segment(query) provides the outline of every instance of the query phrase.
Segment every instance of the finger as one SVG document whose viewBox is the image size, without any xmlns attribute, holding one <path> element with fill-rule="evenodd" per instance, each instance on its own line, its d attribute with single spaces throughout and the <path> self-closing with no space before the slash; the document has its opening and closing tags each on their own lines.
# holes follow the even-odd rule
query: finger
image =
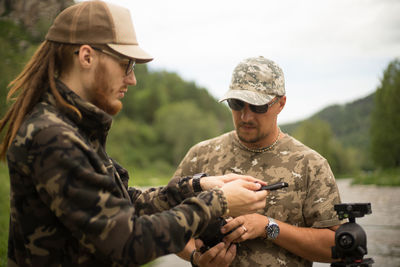
<svg viewBox="0 0 400 267">
<path fill-rule="evenodd" d="M 227 223 L 233 220 L 233 218 L 231 217 L 227 217 L 225 220 Z"/>
<path fill-rule="evenodd" d="M 229 266 L 233 260 L 236 254 L 236 246 L 232 244 L 230 243 L 225 243 L 224 249 L 222 249 L 214 259 L 210 263 L 211 265 L 209 266 Z M 231 248 L 232 246 L 233 245 L 233 248 Z"/>
<path fill-rule="evenodd" d="M 200 239 L 195 239 L 195 245 L 196 251 L 201 251 L 201 249 L 204 245 L 203 241 Z"/>
<path fill-rule="evenodd" d="M 238 239 L 245 233 L 243 228 L 241 227 L 239 227 L 237 228 L 229 234 L 224 237 L 223 240 L 225 242 L 233 242 Z"/>
<path fill-rule="evenodd" d="M 253 193 L 255 194 L 255 198 L 258 200 L 265 200 L 265 199 L 267 196 L 269 192 L 268 190 L 263 190 L 257 191 L 257 190 Z"/>
<path fill-rule="evenodd" d="M 207 264 L 213 260 L 217 255 L 220 251 L 224 249 L 225 243 L 221 242 L 215 246 L 211 248 L 202 254 L 201 255 L 198 259 L 197 261 L 201 267 L 202 264 Z"/>
<path fill-rule="evenodd" d="M 227 264 L 230 264 L 232 262 L 236 255 L 236 251 L 237 247 L 236 244 L 231 244 L 227 252 L 226 257 Z"/>
<path fill-rule="evenodd" d="M 226 233 L 237 228 L 244 223 L 244 217 L 242 216 L 238 216 L 240 217 L 237 217 L 228 221 L 227 219 L 226 222 L 227 222 L 221 229 L 221 233 L 225 234 Z"/>
<path fill-rule="evenodd" d="M 245 183 L 243 183 L 243 187 L 249 190 L 256 191 L 257 191 L 261 188 L 262 184 L 257 182 L 245 181 Z M 265 191 L 267 190 L 263 190 L 261 191 Z"/>
</svg>

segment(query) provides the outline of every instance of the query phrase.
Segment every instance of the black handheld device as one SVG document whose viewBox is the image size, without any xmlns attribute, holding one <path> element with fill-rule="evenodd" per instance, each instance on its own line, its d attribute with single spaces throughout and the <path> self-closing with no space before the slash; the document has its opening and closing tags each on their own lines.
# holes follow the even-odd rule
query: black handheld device
<svg viewBox="0 0 400 267">
<path fill-rule="evenodd" d="M 284 182 L 279 182 L 279 183 L 263 186 L 259 189 L 259 191 L 262 190 L 275 190 L 283 188 L 288 187 L 288 183 Z"/>
<path fill-rule="evenodd" d="M 225 225 L 227 223 L 225 219 L 224 219 L 220 217 L 215 220 L 209 223 L 209 224 L 205 230 L 198 238 L 202 240 L 204 244 L 204 246 L 199 250 L 203 253 L 223 240 L 224 237 L 234 231 L 235 229 L 223 235 L 220 231 L 221 227 Z M 258 190 L 275 190 L 280 189 L 286 187 L 288 187 L 288 183 L 284 182 L 279 182 L 279 183 L 263 186 Z"/>
</svg>

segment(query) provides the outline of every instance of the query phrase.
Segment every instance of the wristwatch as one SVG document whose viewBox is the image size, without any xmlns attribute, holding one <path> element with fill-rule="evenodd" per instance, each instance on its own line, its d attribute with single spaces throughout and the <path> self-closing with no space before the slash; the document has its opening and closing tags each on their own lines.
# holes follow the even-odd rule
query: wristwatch
<svg viewBox="0 0 400 267">
<path fill-rule="evenodd" d="M 280 230 L 279 226 L 275 221 L 275 220 L 269 217 L 268 218 L 269 222 L 267 226 L 265 227 L 266 239 L 269 240 L 275 240 L 278 236 L 280 232 Z"/>
<path fill-rule="evenodd" d="M 202 190 L 200 183 L 200 179 L 204 177 L 209 176 L 205 173 L 199 173 L 194 175 L 193 175 L 192 179 L 192 183 L 193 191 L 196 193 L 201 192 Z"/>
</svg>

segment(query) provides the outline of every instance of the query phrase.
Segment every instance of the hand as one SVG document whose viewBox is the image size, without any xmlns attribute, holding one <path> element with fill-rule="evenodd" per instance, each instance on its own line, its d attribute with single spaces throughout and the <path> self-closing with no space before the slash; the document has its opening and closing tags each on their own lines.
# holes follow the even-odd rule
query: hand
<svg viewBox="0 0 400 267">
<path fill-rule="evenodd" d="M 204 190 L 208 190 L 212 189 L 216 187 L 221 188 L 225 184 L 233 181 L 239 179 L 250 182 L 257 183 L 264 185 L 267 185 L 264 181 L 254 178 L 250 176 L 240 175 L 231 173 L 226 175 L 218 176 L 210 176 L 201 178 L 200 183 L 202 189 Z"/>
<path fill-rule="evenodd" d="M 229 216 L 236 217 L 244 214 L 253 213 L 260 209 L 264 208 L 266 204 L 266 198 L 268 191 L 266 190 L 256 191 L 260 189 L 261 185 L 260 183 L 256 183 L 252 181 L 247 181 L 239 179 L 228 183 L 224 184 L 221 189 L 224 193 L 228 204 Z"/>
<path fill-rule="evenodd" d="M 194 263 L 200 267 L 212 267 L 216 266 L 221 267 L 229 266 L 235 257 L 236 255 L 236 245 L 229 243 L 224 243 L 222 242 L 211 248 L 202 254 L 198 252 L 203 245 L 203 243 L 200 239 L 196 239 L 195 243 L 196 245 L 196 251 L 194 255 L 194 260 L 193 258 Z"/>
<path fill-rule="evenodd" d="M 229 232 L 234 229 L 236 229 L 228 235 L 223 238 L 224 242 L 236 242 L 234 243 L 242 242 L 249 239 L 253 239 L 259 237 L 265 237 L 265 226 L 268 225 L 268 219 L 267 217 L 257 213 L 252 213 L 254 214 L 249 214 L 238 217 L 233 219 L 227 220 L 227 224 L 221 228 L 221 232 L 224 234 Z"/>
</svg>

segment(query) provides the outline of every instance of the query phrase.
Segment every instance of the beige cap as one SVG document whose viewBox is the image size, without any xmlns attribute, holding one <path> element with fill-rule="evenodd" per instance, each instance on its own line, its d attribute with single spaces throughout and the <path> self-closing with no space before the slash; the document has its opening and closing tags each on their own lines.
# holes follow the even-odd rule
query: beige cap
<svg viewBox="0 0 400 267">
<path fill-rule="evenodd" d="M 129 10 L 120 6 L 100 1 L 86 1 L 74 5 L 62 11 L 56 18 L 53 24 L 50 28 L 45 38 L 50 41 L 73 44 L 102 44 L 106 45 L 115 51 L 125 56 L 136 60 L 137 63 L 146 63 L 153 59 L 149 54 L 139 47 Z"/>
<path fill-rule="evenodd" d="M 274 62 L 261 56 L 244 59 L 237 65 L 233 72 L 229 90 L 220 100 L 220 102 L 231 98 L 238 99 L 253 105 L 264 105 L 271 101 L 274 97 L 285 95 L 285 88 L 284 75 L 282 69 Z"/>
</svg>

